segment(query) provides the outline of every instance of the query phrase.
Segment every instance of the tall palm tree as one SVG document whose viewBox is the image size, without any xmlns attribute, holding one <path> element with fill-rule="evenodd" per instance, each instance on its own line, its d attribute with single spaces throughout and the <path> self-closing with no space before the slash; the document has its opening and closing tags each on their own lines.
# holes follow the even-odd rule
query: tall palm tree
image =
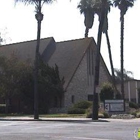
<svg viewBox="0 0 140 140">
<path fill-rule="evenodd" d="M 115 78 L 114 69 L 112 57 L 111 48 L 110 41 L 108 33 L 108 12 L 110 12 L 110 8 L 112 5 L 111 1 L 107 1 L 106 10 L 104 23 L 103 30 L 104 35 L 105 34 L 107 42 L 108 50 L 109 57 L 111 69 L 112 77 L 112 82 L 115 90 L 118 94 L 118 90 L 117 90 Z M 114 97 L 115 99 L 115 95 L 114 93 Z"/>
<path fill-rule="evenodd" d="M 108 13 L 110 12 L 111 8 L 112 4 L 113 5 L 111 1 L 109 0 L 107 0 L 106 7 L 105 6 L 106 11 L 105 9 L 105 14 L 103 28 L 103 33 L 105 34 L 107 42 L 108 48 L 108 50 L 110 62 L 112 75 L 112 82 L 115 89 L 116 92 L 117 90 L 115 82 L 115 77 L 113 63 L 111 49 L 110 41 L 108 33 Z M 102 6 L 98 7 L 97 11 L 96 9 L 96 13 L 99 17 L 99 21 L 101 19 L 100 15 L 101 17 L 101 7 Z"/>
<path fill-rule="evenodd" d="M 129 7 L 132 7 L 134 4 L 134 0 L 112 0 L 114 1 L 114 5 L 116 8 L 117 6 L 120 11 L 120 15 L 121 29 L 121 34 L 120 39 L 121 37 L 120 47 L 121 61 L 121 92 L 123 100 L 125 98 L 124 91 L 124 76 L 123 71 L 124 73 L 123 69 L 124 71 L 124 43 L 123 45 L 124 41 L 124 16 L 126 13 Z"/>
<path fill-rule="evenodd" d="M 53 2 L 53 0 L 15 0 L 15 2 L 22 2 L 26 4 L 34 4 L 35 6 L 35 13 L 36 11 L 35 17 L 37 21 L 37 41 L 36 48 L 35 57 L 34 72 L 34 119 L 39 119 L 38 103 L 38 73 L 39 57 L 39 49 L 40 43 L 41 27 L 41 22 L 43 19 L 42 8 L 43 4 L 46 3 L 48 4 Z"/>
<path fill-rule="evenodd" d="M 76 6 L 80 9 L 80 13 L 83 14 L 84 14 L 85 19 L 84 20 L 85 28 L 86 26 L 85 33 L 85 37 L 88 37 L 88 33 L 90 28 L 92 28 L 94 20 L 94 13 L 95 15 L 94 6 L 94 1 L 92 0 L 81 0 L 78 6 Z"/>
<path fill-rule="evenodd" d="M 106 7 L 107 3 L 108 0 L 81 0 L 79 6 L 78 4 L 78 8 L 80 8 L 80 12 L 83 13 L 84 13 L 85 19 L 85 21 L 84 22 L 86 27 L 85 36 L 86 37 L 88 36 L 88 32 L 91 27 L 92 27 L 94 19 L 94 15 L 95 13 L 98 14 L 100 13 L 99 27 L 98 29 L 97 46 L 96 58 L 95 62 L 96 62 L 95 66 L 94 81 L 93 98 L 94 96 L 93 101 L 93 114 L 92 118 L 93 120 L 97 120 L 98 118 L 98 94 L 96 92 L 96 87 L 98 86 L 99 82 L 99 77 L 100 61 L 100 50 L 102 37 L 102 33 L 104 24 L 105 15 L 106 11 Z"/>
<path fill-rule="evenodd" d="M 102 35 L 104 23 L 106 13 L 106 9 L 107 1 L 109 0 L 101 0 L 100 16 L 99 25 L 98 31 L 97 44 L 96 60 L 95 66 L 94 81 L 93 97 L 93 112 L 92 119 L 94 120 L 98 120 L 98 94 L 96 93 L 96 89 L 99 84 L 99 80 L 100 64 L 100 51 L 101 45 Z"/>
</svg>

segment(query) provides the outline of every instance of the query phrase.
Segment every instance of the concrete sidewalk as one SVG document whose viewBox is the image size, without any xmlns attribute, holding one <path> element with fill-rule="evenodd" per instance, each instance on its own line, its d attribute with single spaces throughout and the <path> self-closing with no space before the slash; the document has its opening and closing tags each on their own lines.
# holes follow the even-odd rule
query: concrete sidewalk
<svg viewBox="0 0 140 140">
<path fill-rule="evenodd" d="M 39 117 L 39 119 L 34 119 L 33 117 L 27 116 L 9 116 L 5 117 L 0 117 L 0 121 L 92 121 L 92 119 L 90 118 L 62 118 L 60 117 L 61 118 L 56 118 L 52 117 L 52 118 L 43 117 Z"/>
<path fill-rule="evenodd" d="M 0 121 L 75 121 L 90 122 L 139 122 L 140 124 L 140 118 L 128 119 L 120 119 L 104 118 L 100 118 L 97 120 L 93 120 L 90 118 L 53 118 L 39 117 L 39 119 L 34 119 L 33 117 L 27 116 L 8 116 L 6 117 L 0 117 Z"/>
</svg>

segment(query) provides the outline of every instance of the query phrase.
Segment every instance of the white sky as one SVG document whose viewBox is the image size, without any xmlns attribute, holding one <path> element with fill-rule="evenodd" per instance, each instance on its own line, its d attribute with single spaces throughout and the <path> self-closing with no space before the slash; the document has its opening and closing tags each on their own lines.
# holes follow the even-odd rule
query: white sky
<svg viewBox="0 0 140 140">
<path fill-rule="evenodd" d="M 76 8 L 80 0 L 72 0 L 72 2 L 69 0 L 58 0 L 50 5 L 44 5 L 43 10 L 44 18 L 42 22 L 42 28 L 41 37 L 44 38 L 49 37 L 53 37 L 57 41 L 61 41 L 75 39 L 83 38 L 85 30 L 84 21 L 84 16 L 80 14 L 79 9 Z M 0 0 L 0 20 L 1 18 L 0 26 L 0 30 L 3 36 L 7 39 L 6 43 L 11 43 L 24 41 L 36 39 L 37 26 L 36 21 L 34 17 L 35 11 L 33 5 L 29 6 L 26 6 L 22 3 L 17 4 L 15 5 L 14 0 Z M 140 14 L 140 1 L 137 0 L 133 8 L 130 8 L 125 16 L 125 22 L 124 45 L 124 68 L 129 71 L 132 71 L 135 79 L 140 79 L 140 65 L 139 61 L 140 51 L 140 34 L 139 36 L 140 30 L 140 17 L 136 15 Z M 116 8 L 112 8 L 109 17 L 109 34 L 111 43 L 114 67 L 120 69 L 120 29 L 119 10 Z M 108 57 L 108 53 L 105 36 L 104 34 L 101 48 L 101 52 L 104 59 L 108 67 L 110 70 L 110 66 Z M 96 16 L 93 27 L 90 31 L 89 34 L 90 37 L 94 37 L 96 42 L 97 37 L 98 25 L 98 20 Z M 3 29 L 8 28 L 5 30 Z"/>
</svg>

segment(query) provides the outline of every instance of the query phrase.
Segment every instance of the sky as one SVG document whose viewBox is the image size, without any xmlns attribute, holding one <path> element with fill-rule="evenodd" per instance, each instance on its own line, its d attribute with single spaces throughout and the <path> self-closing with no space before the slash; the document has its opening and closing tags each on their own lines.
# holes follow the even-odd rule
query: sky
<svg viewBox="0 0 140 140">
<path fill-rule="evenodd" d="M 82 38 L 84 38 L 85 27 L 84 24 L 84 16 L 80 14 L 79 9 L 76 8 L 80 0 L 65 0 L 58 0 L 48 5 L 44 4 L 42 11 L 44 15 L 44 18 L 42 22 L 41 38 L 54 37 L 55 41 L 58 42 L 68 40 L 72 40 Z M 0 29 L 1 35 L 5 40 L 4 44 L 20 42 L 36 39 L 37 29 L 37 23 L 35 19 L 35 10 L 34 5 L 24 5 L 23 3 L 19 3 L 15 4 L 14 0 L 0 0 L 0 16 L 1 20 L 0 25 Z M 140 30 L 140 18 L 138 15 L 140 12 L 140 1 L 138 0 L 135 3 L 133 8 L 129 8 L 125 16 L 124 40 L 124 68 L 128 71 L 132 71 L 135 79 L 140 79 L 140 65 L 139 61 L 140 53 L 140 34 L 139 36 Z M 111 46 L 113 60 L 114 68 L 120 69 L 120 11 L 116 8 L 111 8 L 111 11 L 108 16 L 109 22 L 109 34 Z M 101 53 L 107 66 L 110 72 L 110 66 L 108 53 L 105 35 L 103 34 L 102 38 Z M 98 25 L 98 18 L 99 17 L 95 16 L 93 28 L 89 30 L 89 37 L 93 37 L 97 41 Z"/>
</svg>

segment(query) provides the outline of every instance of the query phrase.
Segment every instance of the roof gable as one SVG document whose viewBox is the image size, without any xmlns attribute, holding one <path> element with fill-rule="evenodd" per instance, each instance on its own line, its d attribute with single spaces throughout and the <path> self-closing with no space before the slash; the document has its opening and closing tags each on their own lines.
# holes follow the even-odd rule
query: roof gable
<svg viewBox="0 0 140 140">
<path fill-rule="evenodd" d="M 69 40 L 71 41 L 60 42 L 56 43 L 56 49 L 52 56 L 51 57 L 48 63 L 49 65 L 54 66 L 54 64 L 57 64 L 59 69 L 60 77 L 64 77 L 65 79 L 64 89 L 65 88 L 66 88 L 73 75 L 77 68 L 81 60 L 86 52 L 86 51 L 90 44 L 93 39 L 94 38 L 83 38 L 85 39 Z"/>
<path fill-rule="evenodd" d="M 50 38 L 41 39 L 40 42 L 40 49 L 39 47 L 40 54 L 44 61 L 45 62 L 49 64 L 50 66 L 54 66 L 56 63 L 58 67 L 61 79 L 63 76 L 65 79 L 64 89 L 65 88 L 66 88 L 70 82 L 74 75 L 86 52 L 89 47 L 92 47 L 95 52 L 96 50 L 96 44 L 93 38 L 86 38 L 73 40 L 61 42 L 57 42 L 57 44 L 54 39 L 52 37 Z M 36 40 L 34 40 L 25 42 L 11 44 L 9 45 L 4 45 L 1 47 L 0 48 L 0 56 L 4 56 L 8 57 L 12 54 L 14 53 L 22 60 L 29 60 L 32 62 L 34 61 L 35 57 L 36 44 Z M 106 69 L 107 69 L 107 68 L 101 56 L 101 60 L 104 66 L 102 66 Z M 106 70 L 106 71 L 109 75 L 108 70 Z"/>
</svg>

